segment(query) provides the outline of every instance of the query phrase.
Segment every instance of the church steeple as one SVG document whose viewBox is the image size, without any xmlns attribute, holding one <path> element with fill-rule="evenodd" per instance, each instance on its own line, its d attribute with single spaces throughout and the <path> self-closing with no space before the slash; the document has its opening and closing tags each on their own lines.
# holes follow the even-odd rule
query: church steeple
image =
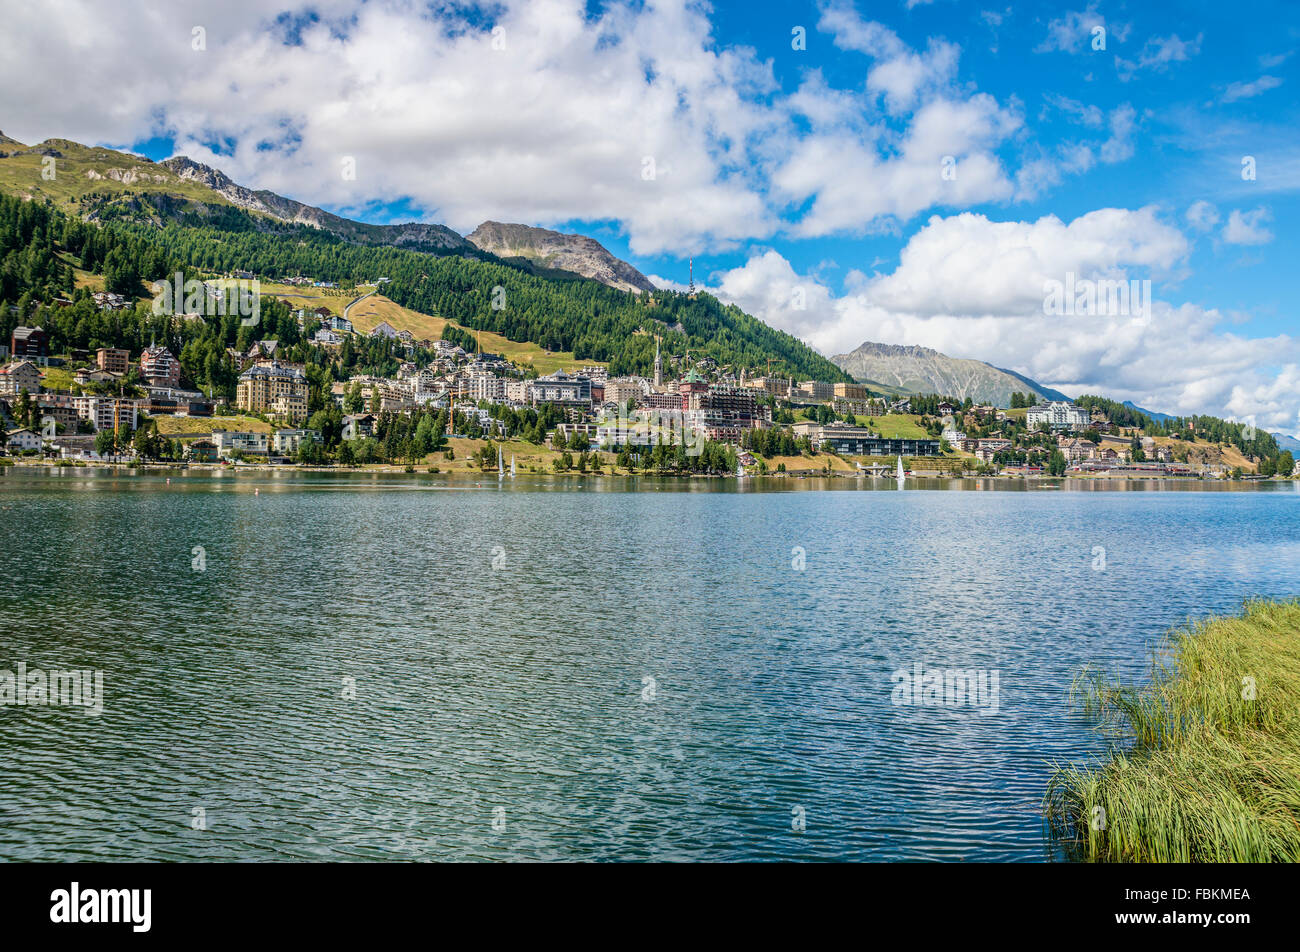
<svg viewBox="0 0 1300 952">
<path fill-rule="evenodd" d="M 662 359 L 660 351 L 660 347 L 661 335 L 655 334 L 656 350 L 654 364 L 654 388 L 659 389 L 662 385 Z"/>
</svg>

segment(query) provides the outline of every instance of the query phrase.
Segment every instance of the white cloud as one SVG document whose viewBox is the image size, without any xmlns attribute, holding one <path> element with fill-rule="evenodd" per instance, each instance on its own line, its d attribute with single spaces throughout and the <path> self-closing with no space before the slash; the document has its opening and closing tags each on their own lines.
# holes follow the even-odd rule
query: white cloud
<svg viewBox="0 0 1300 952">
<path fill-rule="evenodd" d="M 1016 176 L 1016 199 L 1031 200 L 1049 188 L 1061 182 L 1065 176 L 1085 173 L 1099 161 L 1105 164 L 1113 164 L 1130 158 L 1134 152 L 1133 136 L 1137 128 L 1136 111 L 1130 104 L 1125 103 L 1113 109 L 1105 121 L 1109 132 L 1107 139 L 1095 145 L 1076 141 L 1059 142 L 1052 153 L 1042 152 L 1035 159 L 1023 162 Z M 1091 106 L 1063 97 L 1048 97 L 1048 103 L 1063 112 L 1076 123 L 1091 127 L 1102 125 L 1104 113 L 1099 107 Z"/>
<path fill-rule="evenodd" d="M 1034 50 L 1040 53 L 1057 51 L 1066 52 L 1074 52 L 1087 47 L 1092 37 L 1094 28 L 1105 26 L 1104 19 L 1095 9 L 1095 5 L 1091 5 L 1087 10 L 1068 12 L 1063 16 L 1049 22 L 1046 36 Z"/>
<path fill-rule="evenodd" d="M 55 4 L 14 10 L 0 44 L 0 85 L 15 96 L 6 132 L 126 143 L 158 133 L 174 135 L 178 150 L 223 169 L 238 181 L 344 209 L 403 198 L 463 232 L 489 217 L 552 224 L 576 218 L 621 221 L 637 253 L 728 243 L 771 233 L 777 225 L 754 178 L 754 144 L 786 121 L 763 100 L 775 88 L 769 67 L 745 49 L 718 49 L 703 12 L 680 1 L 635 8 L 614 5 L 590 19 L 581 0 L 534 0 L 506 3 L 487 23 L 444 6 L 436 16 L 408 0 L 365 3 L 296 3 L 293 12 L 316 11 L 317 20 L 302 19 L 298 44 L 289 46 L 255 3 L 231 3 L 216 23 L 210 3 L 176 2 L 140 18 L 130 3 Z M 76 63 L 74 83 L 49 83 L 53 63 Z M 191 24 L 208 22 L 207 51 L 191 50 Z M 338 172 L 344 155 L 356 159 L 357 179 L 346 182 Z M 491 27 L 501 26 L 505 49 L 494 49 Z M 643 176 L 646 156 L 656 163 L 652 181 Z"/>
<path fill-rule="evenodd" d="M 1220 216 L 1215 206 L 1210 202 L 1203 200 L 1198 200 L 1188 207 L 1185 217 L 1190 226 L 1197 232 L 1207 232 L 1220 222 Z"/>
<path fill-rule="evenodd" d="M 1278 77 L 1265 75 L 1251 82 L 1234 82 L 1228 85 L 1221 98 L 1221 102 L 1228 103 L 1257 96 L 1282 84 L 1283 80 Z"/>
<path fill-rule="evenodd" d="M 1156 72 L 1163 72 L 1173 63 L 1186 61 L 1199 53 L 1203 36 L 1199 34 L 1192 40 L 1183 40 L 1176 33 L 1166 37 L 1153 37 L 1147 40 L 1140 53 L 1136 62 L 1116 56 L 1115 61 L 1119 77 L 1123 81 L 1129 81 L 1139 70 L 1150 69 Z"/>
<path fill-rule="evenodd" d="M 52 136 L 125 145 L 158 135 L 175 139 L 178 151 L 219 168 L 239 182 L 358 215 L 393 202 L 465 232 L 489 217 L 551 226 L 575 220 L 618 222 L 635 254 L 726 249 L 746 240 L 886 230 L 934 208 L 957 209 L 1014 198 L 1013 171 L 1004 168 L 999 149 L 1024 131 L 1020 110 L 957 80 L 961 49 L 941 39 L 914 50 L 888 27 L 865 21 L 843 1 L 822 7 L 817 25 L 839 49 L 866 54 L 860 83 L 834 89 L 816 69 L 800 74 L 798 91 L 784 96 L 769 60 L 714 38 L 707 8 L 689 0 L 610 3 L 593 12 L 583 0 L 509 0 L 481 7 L 399 0 L 287 0 L 276 18 L 255 0 L 232 0 L 216 14 L 209 0 L 177 0 L 141 17 L 127 0 L 53 0 L 39 7 L 13 6 L 0 39 L 0 86 L 6 90 L 5 132 L 29 142 Z M 194 24 L 206 25 L 206 51 L 191 48 Z M 356 160 L 355 182 L 339 174 L 344 156 Z M 942 176 L 947 156 L 956 160 L 956 178 Z M 492 28 L 502 29 L 503 49 L 494 48 Z"/>
<path fill-rule="evenodd" d="M 1262 245 L 1271 241 L 1274 235 L 1263 225 L 1271 219 L 1271 213 L 1262 206 L 1244 213 L 1238 210 L 1232 211 L 1222 233 L 1223 240 L 1229 244 L 1250 245 Z"/>
</svg>

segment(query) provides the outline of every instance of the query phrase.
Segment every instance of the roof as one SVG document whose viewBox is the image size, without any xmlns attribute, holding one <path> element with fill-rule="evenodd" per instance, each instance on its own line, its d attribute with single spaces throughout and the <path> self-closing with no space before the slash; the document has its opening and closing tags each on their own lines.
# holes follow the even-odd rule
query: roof
<svg viewBox="0 0 1300 952">
<path fill-rule="evenodd" d="M 305 378 L 304 372 L 298 368 L 277 364 L 269 365 L 256 365 L 242 372 L 239 377 L 240 380 L 249 379 L 260 376 L 275 377 L 282 377 L 287 376 L 299 378 Z"/>
</svg>

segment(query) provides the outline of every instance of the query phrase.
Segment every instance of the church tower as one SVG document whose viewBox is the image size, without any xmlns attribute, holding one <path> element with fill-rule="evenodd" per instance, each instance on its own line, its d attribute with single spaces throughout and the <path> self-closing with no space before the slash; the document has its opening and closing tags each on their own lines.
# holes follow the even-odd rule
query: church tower
<svg viewBox="0 0 1300 952">
<path fill-rule="evenodd" d="M 654 380 L 653 384 L 656 391 L 662 387 L 662 372 L 663 368 L 660 347 L 661 336 L 657 334 L 655 335 L 656 351 L 653 368 L 654 370 Z"/>
</svg>

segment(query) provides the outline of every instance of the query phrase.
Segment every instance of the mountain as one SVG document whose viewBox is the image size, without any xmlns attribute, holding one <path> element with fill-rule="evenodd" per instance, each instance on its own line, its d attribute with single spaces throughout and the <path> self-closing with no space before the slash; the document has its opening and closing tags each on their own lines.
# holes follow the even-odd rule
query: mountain
<svg viewBox="0 0 1300 952">
<path fill-rule="evenodd" d="M 866 342 L 850 353 L 833 356 L 831 361 L 862 383 L 874 383 L 910 393 L 937 394 L 1005 407 L 1009 405 L 1012 392 L 1031 392 L 1046 400 L 1069 400 L 1064 394 L 1041 385 L 1022 375 L 995 367 L 982 361 L 950 357 L 929 348 L 913 345 L 894 345 Z"/>
<path fill-rule="evenodd" d="M 442 254 L 471 250 L 471 245 L 458 233 L 441 224 L 409 223 L 390 225 L 375 225 L 354 221 L 279 195 L 268 190 L 252 190 L 235 183 L 222 172 L 183 156 L 178 156 L 162 161 L 159 166 L 173 172 L 182 181 L 198 183 L 219 194 L 235 206 L 287 223 L 302 224 L 333 233 L 347 240 L 365 244 L 391 246 Z"/>
<path fill-rule="evenodd" d="M 542 277 L 592 279 L 627 292 L 654 291 L 654 286 L 635 267 L 613 256 L 594 239 L 518 224 L 484 223 L 467 239 L 445 225 L 419 222 L 383 225 L 355 221 L 266 190 L 255 190 L 238 184 L 220 170 L 179 155 L 157 163 L 138 155 L 52 138 L 32 147 L 0 134 L 0 190 L 34 200 L 49 200 L 65 212 L 92 221 L 129 221 L 155 225 L 220 223 L 229 228 L 229 213 L 237 208 L 252 216 L 253 227 L 264 228 L 271 223 L 308 226 L 356 244 L 393 247 L 439 255 L 462 255 L 484 259 L 498 256 Z"/>
<path fill-rule="evenodd" d="M 1123 401 L 1123 405 L 1140 413 L 1144 414 L 1157 422 L 1165 422 L 1176 418 L 1172 415 L 1166 414 L 1148 410 L 1130 401 Z"/>
<path fill-rule="evenodd" d="M 1271 434 L 1275 439 L 1280 449 L 1292 452 L 1293 456 L 1300 458 L 1300 439 L 1278 432 Z"/>
<path fill-rule="evenodd" d="M 613 256 L 600 243 L 589 237 L 563 233 L 521 224 L 510 224 L 488 221 L 478 226 L 466 239 L 483 250 L 505 259 L 522 258 L 548 269 L 571 272 L 616 288 L 637 293 L 656 290 L 654 285 L 633 266 Z"/>
</svg>

